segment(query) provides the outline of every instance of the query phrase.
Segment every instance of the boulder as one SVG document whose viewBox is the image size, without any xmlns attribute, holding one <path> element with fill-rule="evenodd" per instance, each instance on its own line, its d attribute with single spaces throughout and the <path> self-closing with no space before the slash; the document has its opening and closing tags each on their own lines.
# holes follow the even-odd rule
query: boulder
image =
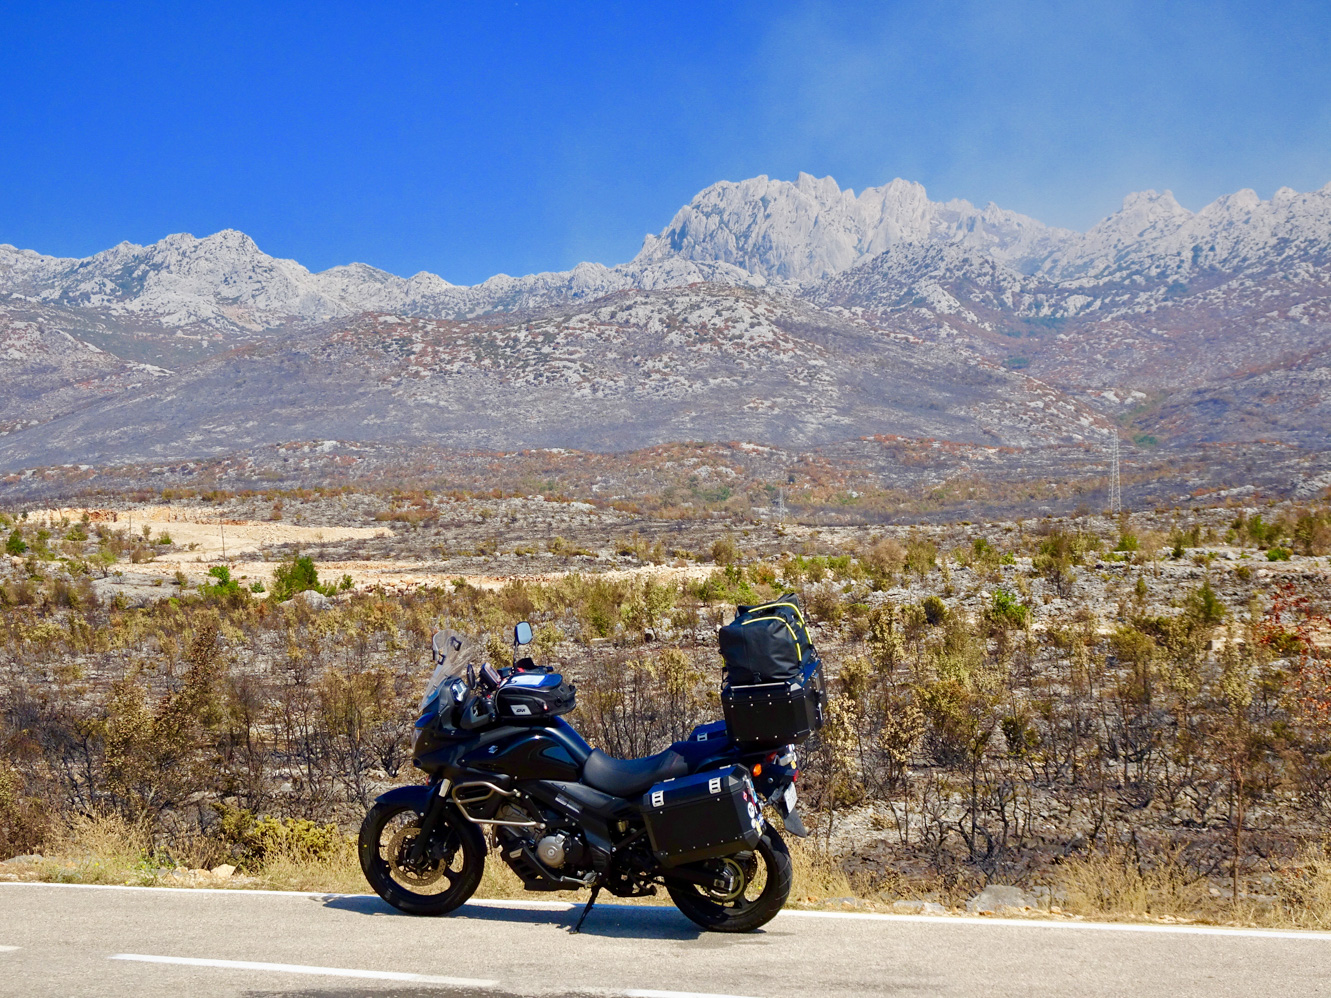
<svg viewBox="0 0 1331 998">
<path fill-rule="evenodd" d="M 306 590 L 299 593 L 290 600 L 285 601 L 282 605 L 298 602 L 303 603 L 312 610 L 326 610 L 333 605 L 332 600 L 326 596 L 314 590 Z"/>
<path fill-rule="evenodd" d="M 212 876 L 222 879 L 226 879 L 231 877 L 236 871 L 236 866 L 229 864 L 222 864 L 210 870 Z"/>
<path fill-rule="evenodd" d="M 974 914 L 996 914 L 1008 911 L 1018 912 L 1037 908 L 1037 899 L 1029 893 L 1017 887 L 1002 885 L 990 885 L 965 904 L 967 911 Z"/>
</svg>

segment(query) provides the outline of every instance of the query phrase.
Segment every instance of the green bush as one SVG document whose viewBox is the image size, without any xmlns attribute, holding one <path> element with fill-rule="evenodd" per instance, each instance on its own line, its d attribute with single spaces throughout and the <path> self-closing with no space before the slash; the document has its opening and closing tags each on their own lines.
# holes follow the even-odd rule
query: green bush
<svg viewBox="0 0 1331 998">
<path fill-rule="evenodd" d="M 1273 546 L 1267 552 L 1267 560 L 1271 562 L 1280 561 L 1288 561 L 1292 555 L 1292 551 L 1288 548 L 1277 546 Z"/>
<path fill-rule="evenodd" d="M 1209 580 L 1205 580 L 1200 588 L 1188 597 L 1187 606 L 1192 618 L 1202 625 L 1209 626 L 1214 626 L 1222 622 L 1226 615 L 1226 609 L 1210 584 Z"/>
<path fill-rule="evenodd" d="M 274 571 L 272 597 L 276 602 L 282 602 L 290 599 L 303 591 L 313 590 L 329 596 L 336 592 L 336 587 L 320 585 L 316 568 L 311 556 L 299 555 L 279 565 Z"/>
<path fill-rule="evenodd" d="M 341 834 L 335 824 L 318 824 L 307 819 L 277 818 L 266 816 L 256 818 L 252 811 L 219 803 L 212 806 L 220 818 L 222 837 L 231 847 L 240 867 L 252 870 L 262 865 L 265 860 L 281 857 L 297 860 L 320 860 L 329 858 L 338 851 Z"/>
<path fill-rule="evenodd" d="M 994 627 L 1004 630 L 1020 629 L 1026 626 L 1029 616 L 1029 609 L 1013 594 L 1004 589 L 999 589 L 994 592 L 992 602 L 988 612 L 989 620 Z"/>
<path fill-rule="evenodd" d="M 209 569 L 209 576 L 218 580 L 216 583 L 199 585 L 199 593 L 206 598 L 236 598 L 244 595 L 244 591 L 236 580 L 232 579 L 229 568 L 225 566 L 215 566 Z"/>
<path fill-rule="evenodd" d="M 938 552 L 936 544 L 919 536 L 913 536 L 907 543 L 905 552 L 904 567 L 915 575 L 922 581 L 927 573 L 933 569 L 936 563 Z"/>
<path fill-rule="evenodd" d="M 28 547 L 21 534 L 19 528 L 15 527 L 7 540 L 5 548 L 7 554 L 14 556 L 19 556 L 23 554 L 27 551 Z"/>
</svg>

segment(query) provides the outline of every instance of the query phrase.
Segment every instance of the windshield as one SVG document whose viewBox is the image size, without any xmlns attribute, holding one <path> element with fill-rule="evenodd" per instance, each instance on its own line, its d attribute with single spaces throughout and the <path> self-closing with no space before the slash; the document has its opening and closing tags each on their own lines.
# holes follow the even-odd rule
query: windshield
<svg viewBox="0 0 1331 998">
<path fill-rule="evenodd" d="M 445 683 L 454 678 L 465 677 L 467 666 L 477 660 L 482 649 L 479 643 L 467 635 L 449 629 L 435 633 L 432 642 L 432 658 L 436 664 L 418 708 L 423 709 Z"/>
</svg>

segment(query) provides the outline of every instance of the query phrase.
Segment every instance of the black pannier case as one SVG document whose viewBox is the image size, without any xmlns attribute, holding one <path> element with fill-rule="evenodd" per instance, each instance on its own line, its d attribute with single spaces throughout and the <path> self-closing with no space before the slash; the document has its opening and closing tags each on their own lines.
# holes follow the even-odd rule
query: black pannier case
<svg viewBox="0 0 1331 998">
<path fill-rule="evenodd" d="M 729 737 L 746 749 L 772 748 L 791 743 L 800 744 L 823 725 L 823 673 L 796 595 L 787 594 L 772 602 L 751 606 L 738 606 L 735 619 L 719 631 L 720 650 L 724 659 L 722 702 Z"/>
<path fill-rule="evenodd" d="M 498 719 L 511 723 L 534 723 L 570 712 L 576 707 L 576 688 L 563 680 L 561 674 L 550 672 L 537 673 L 529 672 L 511 676 L 495 692 L 494 701 Z"/>
<path fill-rule="evenodd" d="M 722 691 L 722 706 L 728 732 L 731 738 L 744 749 L 774 748 L 787 744 L 800 744 L 823 725 L 823 675 L 821 662 L 815 659 L 804 668 L 799 681 L 768 683 L 725 687 Z"/>
<path fill-rule="evenodd" d="M 665 867 L 727 856 L 756 846 L 761 836 L 761 819 L 756 795 L 746 770 L 741 765 L 666 781 L 655 785 L 644 796 L 641 804 L 654 856 Z"/>
</svg>

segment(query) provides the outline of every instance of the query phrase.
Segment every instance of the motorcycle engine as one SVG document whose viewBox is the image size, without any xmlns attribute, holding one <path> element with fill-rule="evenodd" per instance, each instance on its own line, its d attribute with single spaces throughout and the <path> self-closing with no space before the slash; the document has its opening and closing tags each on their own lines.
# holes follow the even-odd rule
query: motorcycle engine
<svg viewBox="0 0 1331 998">
<path fill-rule="evenodd" d="M 537 842 L 535 850 L 536 854 L 543 864 L 554 869 L 563 868 L 566 863 L 575 867 L 580 864 L 583 854 L 582 839 L 563 832 L 556 833 L 544 836 Z"/>
<path fill-rule="evenodd" d="M 582 838 L 575 829 L 550 827 L 558 822 L 558 816 L 551 812 L 541 814 L 544 821 L 544 828 L 513 826 L 495 826 L 496 837 L 506 859 L 512 865 L 516 858 L 511 851 L 523 846 L 532 853 L 546 869 L 564 874 L 579 875 L 583 870 L 586 848 Z M 507 821 L 531 821 L 533 815 L 509 803 L 496 812 L 496 818 Z M 524 871 L 518 870 L 522 876 Z"/>
</svg>

